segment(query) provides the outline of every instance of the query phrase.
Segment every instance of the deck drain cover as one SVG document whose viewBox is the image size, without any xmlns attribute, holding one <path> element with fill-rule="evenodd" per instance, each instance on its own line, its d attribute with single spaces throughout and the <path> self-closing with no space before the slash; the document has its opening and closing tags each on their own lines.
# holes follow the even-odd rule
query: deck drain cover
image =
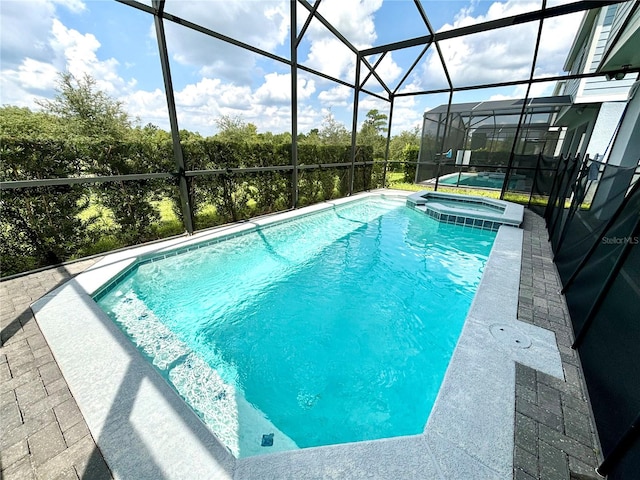
<svg viewBox="0 0 640 480">
<path fill-rule="evenodd" d="M 505 346 L 513 348 L 513 347 L 520 348 L 527 348 L 531 346 L 531 341 L 529 337 L 517 329 L 511 326 L 503 324 L 495 324 L 490 327 L 490 331 L 493 337 L 500 343 Z"/>
</svg>

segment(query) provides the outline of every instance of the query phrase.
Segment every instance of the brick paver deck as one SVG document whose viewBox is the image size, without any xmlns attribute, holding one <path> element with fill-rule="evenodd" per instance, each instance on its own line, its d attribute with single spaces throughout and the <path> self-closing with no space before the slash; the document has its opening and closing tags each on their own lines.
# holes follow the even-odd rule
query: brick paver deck
<svg viewBox="0 0 640 480">
<path fill-rule="evenodd" d="M 564 298 L 559 292 L 562 287 L 556 268 L 552 261 L 552 254 L 543 218 L 529 211 L 525 211 L 523 250 L 519 298 L 518 319 L 554 331 L 562 359 L 565 382 L 522 365 L 516 365 L 516 404 L 514 466 L 514 479 L 519 480 L 558 480 L 599 478 L 594 471 L 602 460 L 579 357 L 576 351 L 570 348 L 574 338 L 568 311 Z"/>
<path fill-rule="evenodd" d="M 100 480 L 112 477 L 44 338 L 29 307 L 31 303 L 95 263 L 95 259 L 55 268 L 0 283 L 0 449 L 1 477 L 5 480 L 20 479 Z"/>
<path fill-rule="evenodd" d="M 0 283 L 0 425 L 1 429 L 0 446 L 1 479 L 110 479 L 111 475 L 96 445 L 43 336 L 34 320 L 29 304 L 97 261 L 87 260 Z M 578 354 L 569 348 L 574 339 L 564 298 L 558 294 L 560 283 L 551 255 L 543 219 L 526 210 L 518 319 L 555 331 L 563 362 L 565 382 L 520 365 L 516 371 L 516 404 L 514 466 L 514 479 L 519 480 L 562 480 L 595 478 L 594 469 L 601 460 Z"/>
</svg>

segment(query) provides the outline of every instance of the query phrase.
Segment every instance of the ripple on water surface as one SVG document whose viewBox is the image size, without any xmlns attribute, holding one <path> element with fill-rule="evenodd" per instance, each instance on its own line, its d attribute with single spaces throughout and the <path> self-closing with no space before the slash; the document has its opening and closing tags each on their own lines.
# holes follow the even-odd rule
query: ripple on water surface
<svg viewBox="0 0 640 480">
<path fill-rule="evenodd" d="M 443 224 L 394 200 L 375 199 L 356 202 L 270 227 L 138 267 L 98 302 L 237 457 L 283 450 L 420 433 L 424 427 L 480 279 L 496 233 Z M 263 434 L 275 433 L 273 447 L 260 447 Z"/>
</svg>

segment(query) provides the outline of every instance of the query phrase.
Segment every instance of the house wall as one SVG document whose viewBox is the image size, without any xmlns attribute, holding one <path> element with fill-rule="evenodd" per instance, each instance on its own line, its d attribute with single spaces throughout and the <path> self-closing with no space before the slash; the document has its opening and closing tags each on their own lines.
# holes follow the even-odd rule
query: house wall
<svg viewBox="0 0 640 480">
<path fill-rule="evenodd" d="M 600 109 L 586 151 L 590 158 L 595 158 L 596 154 L 604 155 L 612 139 L 625 107 L 625 102 L 610 102 L 602 104 Z"/>
<path fill-rule="evenodd" d="M 612 213 L 608 200 L 628 188 L 629 183 L 634 174 L 635 169 L 640 163 L 640 88 L 635 93 L 629 101 L 618 131 L 615 137 L 607 163 L 613 166 L 625 167 L 626 172 L 616 176 L 615 180 L 599 187 L 595 195 L 592 208 L 601 209 L 600 215 L 605 218 Z"/>
<path fill-rule="evenodd" d="M 609 81 L 602 77 L 582 79 L 576 92 L 575 103 L 585 103 L 615 101 L 625 101 L 630 87 L 635 79 L 635 75 L 629 73 L 623 80 Z M 611 34 L 614 21 L 620 17 L 616 15 L 618 5 L 610 5 L 602 10 L 593 26 L 593 30 L 590 39 L 589 50 L 583 65 L 583 73 L 589 73 L 595 72 L 603 57 L 604 51 Z"/>
<path fill-rule="evenodd" d="M 611 26 L 611 30 L 607 44 L 606 49 L 609 49 L 611 42 L 613 42 L 620 29 L 624 24 L 625 20 L 630 13 L 633 6 L 633 2 L 625 2 L 627 3 L 618 4 L 617 6 L 616 13 L 613 19 Z"/>
</svg>

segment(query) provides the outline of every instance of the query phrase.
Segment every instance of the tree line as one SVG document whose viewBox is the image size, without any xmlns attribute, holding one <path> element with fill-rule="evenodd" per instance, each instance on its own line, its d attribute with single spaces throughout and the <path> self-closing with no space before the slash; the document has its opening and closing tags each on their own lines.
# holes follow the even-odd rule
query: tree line
<svg viewBox="0 0 640 480">
<path fill-rule="evenodd" d="M 0 255 L 2 276 L 8 275 L 116 248 L 184 232 L 176 179 L 172 178 L 100 182 L 88 184 L 57 185 L 1 190 Z M 5 181 L 108 176 L 175 171 L 171 134 L 151 124 L 137 126 L 120 103 L 97 89 L 95 80 L 88 76 L 78 79 L 67 73 L 61 75 L 56 98 L 40 102 L 41 110 L 6 106 L 0 108 L 0 180 Z M 279 170 L 256 173 L 228 173 L 189 177 L 196 228 L 200 229 L 288 208 L 291 204 L 291 171 Z M 187 170 L 228 170 L 234 168 L 291 165 L 291 134 L 258 133 L 256 127 L 238 117 L 223 116 L 217 120 L 218 134 L 208 137 L 184 130 L 180 134 Z M 298 161 L 301 166 L 350 162 L 350 133 L 329 113 L 320 128 L 298 136 Z M 346 195 L 350 185 L 350 168 L 300 169 L 298 185 L 300 206 Z M 357 161 L 380 159 L 386 116 L 372 110 L 358 135 Z M 381 165 L 356 167 L 353 190 L 358 191 L 379 186 L 381 178 Z"/>
</svg>

